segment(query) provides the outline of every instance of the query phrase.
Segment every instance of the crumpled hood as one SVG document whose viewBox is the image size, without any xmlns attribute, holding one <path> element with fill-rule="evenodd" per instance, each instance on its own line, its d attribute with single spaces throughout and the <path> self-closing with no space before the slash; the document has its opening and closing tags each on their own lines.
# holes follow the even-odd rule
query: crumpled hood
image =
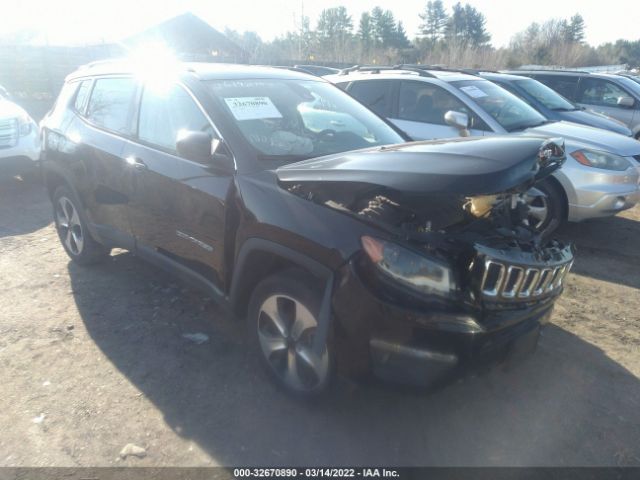
<svg viewBox="0 0 640 480">
<path fill-rule="evenodd" d="M 525 135 L 539 135 L 545 137 L 561 137 L 568 141 L 573 141 L 581 143 L 585 147 L 609 152 L 624 156 L 631 156 L 640 154 L 640 142 L 630 137 L 626 137 L 622 135 L 609 131 L 584 125 L 580 125 L 564 121 L 560 121 L 547 124 L 537 127 L 527 129 L 522 133 Z"/>
<path fill-rule="evenodd" d="M 354 151 L 299 162 L 278 168 L 276 173 L 281 183 L 308 183 L 369 184 L 408 194 L 431 194 L 440 193 L 470 195 L 487 195 L 529 188 L 534 182 L 550 174 L 562 165 L 564 154 L 561 142 L 553 143 L 545 139 L 521 136 L 496 136 L 492 137 L 474 137 L 412 143 Z"/>
</svg>

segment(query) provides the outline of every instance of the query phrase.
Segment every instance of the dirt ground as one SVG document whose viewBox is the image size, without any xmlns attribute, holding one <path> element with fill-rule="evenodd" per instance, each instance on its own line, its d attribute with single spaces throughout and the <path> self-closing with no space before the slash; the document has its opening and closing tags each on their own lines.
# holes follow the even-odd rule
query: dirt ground
<svg viewBox="0 0 640 480">
<path fill-rule="evenodd" d="M 12 179 L 0 183 L 0 466 L 56 466 L 355 465 L 401 466 L 420 465 L 640 465 L 640 207 L 613 218 L 566 226 L 560 234 L 578 245 L 577 262 L 536 354 L 521 364 L 464 380 L 431 394 L 418 394 L 375 385 L 355 385 L 342 379 L 324 403 L 309 406 L 291 399 L 275 388 L 246 358 L 242 329 L 199 292 L 189 290 L 163 273 L 124 251 L 115 251 L 107 264 L 85 269 L 69 263 L 51 223 L 50 205 L 42 188 Z M 129 442 L 145 449 L 147 456 L 120 458 L 119 453 Z M 205 333 L 209 340 L 200 345 L 182 336 L 191 333 Z"/>
</svg>

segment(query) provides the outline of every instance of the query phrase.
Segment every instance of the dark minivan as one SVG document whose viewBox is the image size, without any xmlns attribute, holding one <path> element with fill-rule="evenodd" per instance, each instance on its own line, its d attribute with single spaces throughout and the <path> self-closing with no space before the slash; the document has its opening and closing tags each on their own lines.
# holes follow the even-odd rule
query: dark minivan
<svg viewBox="0 0 640 480">
<path fill-rule="evenodd" d="M 499 361 L 535 348 L 540 329 L 547 322 L 572 262 L 571 247 L 555 241 L 544 242 L 527 224 L 527 208 L 522 194 L 561 165 L 565 155 L 559 143 L 538 138 L 488 138 L 402 144 L 405 139 L 391 126 L 342 91 L 320 78 L 281 69 L 205 64 L 180 64 L 173 67 L 109 62 L 86 66 L 68 77 L 55 106 L 42 123 L 45 180 L 53 204 L 56 229 L 69 257 L 84 266 L 105 259 L 114 247 L 124 248 L 202 288 L 240 317 L 246 317 L 253 350 L 279 385 L 298 395 L 309 396 L 325 391 L 335 371 L 358 376 L 372 372 L 383 379 L 417 385 L 432 385 L 476 365 Z"/>
</svg>

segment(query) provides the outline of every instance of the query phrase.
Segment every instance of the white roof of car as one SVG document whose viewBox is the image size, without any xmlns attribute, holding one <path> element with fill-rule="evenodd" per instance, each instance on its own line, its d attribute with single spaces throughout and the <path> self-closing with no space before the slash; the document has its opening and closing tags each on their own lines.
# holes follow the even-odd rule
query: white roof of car
<svg viewBox="0 0 640 480">
<path fill-rule="evenodd" d="M 327 80 L 333 83 L 341 83 L 358 80 L 390 79 L 397 80 L 403 80 L 409 77 L 419 80 L 423 79 L 429 81 L 434 80 L 440 80 L 448 82 L 462 80 L 485 80 L 476 76 L 458 72 L 433 70 L 424 70 L 430 76 L 421 76 L 418 71 L 409 70 L 393 69 L 386 70 L 382 69 L 378 71 L 353 71 L 346 74 L 338 74 L 322 76 Z"/>
</svg>

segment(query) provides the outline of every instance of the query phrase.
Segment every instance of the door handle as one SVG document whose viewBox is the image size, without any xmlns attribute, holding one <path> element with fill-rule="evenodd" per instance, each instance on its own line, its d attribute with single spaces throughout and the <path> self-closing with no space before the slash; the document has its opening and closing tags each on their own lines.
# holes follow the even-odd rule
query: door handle
<svg viewBox="0 0 640 480">
<path fill-rule="evenodd" d="M 127 164 L 137 170 L 145 170 L 148 168 L 145 162 L 141 159 L 137 157 L 131 156 L 125 158 Z"/>
</svg>

